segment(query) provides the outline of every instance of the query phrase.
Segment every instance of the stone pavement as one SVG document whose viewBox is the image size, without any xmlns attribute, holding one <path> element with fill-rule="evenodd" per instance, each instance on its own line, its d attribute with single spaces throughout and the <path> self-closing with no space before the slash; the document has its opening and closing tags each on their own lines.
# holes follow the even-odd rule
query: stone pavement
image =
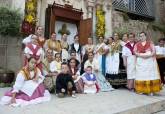
<svg viewBox="0 0 165 114">
<path fill-rule="evenodd" d="M 0 114 L 115 114 L 152 114 L 150 113 L 159 114 L 165 114 L 165 112 L 161 110 L 165 109 L 165 90 L 161 91 L 162 92 L 155 96 L 153 96 L 139 95 L 135 93 L 127 91 L 128 90 L 123 89 L 119 89 L 111 92 L 103 92 L 95 94 L 79 94 L 77 98 L 71 98 L 69 97 L 61 99 L 52 94 L 52 96 L 51 101 L 40 104 L 28 106 L 26 107 L 17 107 L 15 108 L 7 106 L 1 106 L 0 109 Z M 10 88 L 0 88 L 0 97 L 2 96 L 5 91 Z"/>
</svg>

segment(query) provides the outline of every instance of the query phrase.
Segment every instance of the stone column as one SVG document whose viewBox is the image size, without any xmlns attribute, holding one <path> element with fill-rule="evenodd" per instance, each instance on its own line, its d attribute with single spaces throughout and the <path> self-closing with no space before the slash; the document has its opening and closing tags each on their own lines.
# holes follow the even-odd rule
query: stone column
<svg viewBox="0 0 165 114">
<path fill-rule="evenodd" d="M 41 0 L 40 11 L 40 15 L 39 13 L 40 16 L 39 21 L 39 25 L 45 27 L 45 11 L 48 5 L 48 1 L 46 0 Z"/>
<path fill-rule="evenodd" d="M 88 6 L 87 9 L 87 18 L 92 18 L 93 14 L 93 7 L 92 6 Z"/>
<path fill-rule="evenodd" d="M 38 0 L 37 7 L 37 23 L 35 24 L 40 25 L 41 15 L 40 17 L 41 13 L 41 10 L 42 6 L 41 8 L 42 2 L 42 0 Z"/>
<path fill-rule="evenodd" d="M 95 6 L 94 8 L 95 4 L 95 0 L 86 0 L 87 8 L 87 18 L 92 18 L 92 32 L 93 42 L 96 43 L 95 32 L 96 19 L 95 14 Z"/>
<path fill-rule="evenodd" d="M 92 18 L 93 14 L 94 2 L 94 0 L 86 0 L 86 4 L 87 12 L 87 18 Z"/>
<path fill-rule="evenodd" d="M 112 36 L 112 31 L 113 33 L 112 26 L 112 1 L 110 0 L 106 0 L 103 8 L 104 8 L 105 12 L 106 12 L 105 15 L 105 30 L 106 28 L 105 36 L 106 38 L 110 36 Z"/>
</svg>

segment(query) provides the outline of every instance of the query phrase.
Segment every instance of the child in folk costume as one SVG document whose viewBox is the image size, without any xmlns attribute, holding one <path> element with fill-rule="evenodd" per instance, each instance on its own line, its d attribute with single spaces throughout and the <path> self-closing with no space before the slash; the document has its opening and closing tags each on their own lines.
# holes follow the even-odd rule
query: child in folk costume
<svg viewBox="0 0 165 114">
<path fill-rule="evenodd" d="M 129 39 L 127 40 L 129 40 L 125 45 L 123 48 L 122 53 L 124 64 L 125 68 L 126 66 L 127 76 L 127 88 L 130 90 L 134 90 L 134 86 L 135 72 L 135 68 L 136 58 L 133 51 L 135 44 L 135 35 L 132 33 L 129 34 Z"/>
<path fill-rule="evenodd" d="M 85 70 L 86 71 L 83 75 L 82 77 L 84 84 L 84 93 L 97 93 L 97 87 L 96 86 L 97 82 L 96 77 L 92 72 L 92 66 L 87 66 Z"/>
<path fill-rule="evenodd" d="M 53 66 L 52 69 L 52 71 L 56 72 L 58 75 L 61 71 L 61 62 L 62 64 L 61 59 L 61 53 L 56 53 L 55 55 L 55 59 L 56 60 L 52 61 L 51 65 Z"/>
<path fill-rule="evenodd" d="M 80 75 L 80 73 L 78 67 L 79 64 L 77 63 L 75 58 L 71 58 L 68 62 L 70 71 L 71 74 L 73 79 L 76 86 L 76 89 L 77 93 L 83 93 L 83 81 Z"/>
<path fill-rule="evenodd" d="M 12 90 L 5 93 L 5 94 L 4 98 L 3 96 L 0 103 L 2 104 L 6 104 L 14 106 L 24 106 L 32 104 L 35 104 L 47 101 L 51 100 L 50 99 L 50 95 L 48 91 L 46 90 L 45 89 L 43 83 L 42 83 L 44 78 L 41 73 L 40 70 L 36 67 L 36 60 L 34 58 L 30 57 L 28 60 L 27 65 L 20 70 L 20 71 L 17 75 L 15 83 Z"/>
<path fill-rule="evenodd" d="M 154 45 L 151 41 L 147 40 L 147 38 L 146 33 L 142 32 L 140 34 L 140 39 L 142 40 L 137 43 L 136 44 L 134 48 L 134 52 L 136 56 L 136 66 L 135 83 L 135 88 L 136 92 L 141 94 L 141 93 L 153 95 L 155 93 L 160 91 L 161 89 L 161 85 L 160 76 L 158 70 L 157 64 L 155 56 L 155 50 Z"/>
<path fill-rule="evenodd" d="M 62 98 L 66 96 L 67 95 L 69 95 L 73 97 L 77 97 L 75 96 L 76 88 L 76 87 L 73 80 L 71 74 L 70 76 L 69 69 L 67 63 L 63 62 L 61 68 L 62 68 L 60 73 L 58 75 L 56 81 L 56 92 L 58 96 L 58 97 Z"/>
<path fill-rule="evenodd" d="M 35 58 L 37 63 L 37 67 L 41 70 L 42 73 L 42 65 L 41 61 L 43 57 L 43 53 L 44 53 L 42 48 L 38 45 L 37 38 L 37 36 L 36 35 L 32 35 L 31 42 L 32 43 L 28 43 L 25 48 L 24 50 L 25 56 L 25 66 L 27 63 L 27 59 L 31 57 Z"/>
<path fill-rule="evenodd" d="M 69 57 L 69 52 L 68 54 L 69 48 L 69 44 L 67 42 L 67 34 L 63 34 L 61 39 L 62 53 L 61 52 L 62 56 L 62 62 L 67 62 L 67 61 Z"/>
</svg>

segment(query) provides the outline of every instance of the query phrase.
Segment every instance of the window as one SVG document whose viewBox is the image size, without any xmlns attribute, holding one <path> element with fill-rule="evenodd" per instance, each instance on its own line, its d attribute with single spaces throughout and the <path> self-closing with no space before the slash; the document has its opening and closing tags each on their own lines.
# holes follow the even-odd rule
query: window
<svg viewBox="0 0 165 114">
<path fill-rule="evenodd" d="M 114 8 L 118 10 L 127 12 L 135 15 L 147 17 L 145 18 L 154 18 L 154 9 L 153 11 L 154 7 L 154 3 L 153 0 L 113 0 L 113 2 L 112 3 Z"/>
</svg>

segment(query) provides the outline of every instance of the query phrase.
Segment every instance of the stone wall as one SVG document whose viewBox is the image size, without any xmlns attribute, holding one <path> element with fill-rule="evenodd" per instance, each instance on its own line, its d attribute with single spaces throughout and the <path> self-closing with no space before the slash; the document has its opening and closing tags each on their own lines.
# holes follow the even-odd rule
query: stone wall
<svg viewBox="0 0 165 114">
<path fill-rule="evenodd" d="M 0 0 L 0 7 L 4 6 L 9 7 L 13 6 L 12 5 L 12 2 L 11 1 L 13 0 Z"/>
<path fill-rule="evenodd" d="M 21 44 L 22 38 L 10 37 L 6 37 L 0 36 L 0 67 L 5 68 L 6 68 L 15 72 L 16 73 L 18 72 L 21 67 L 22 63 L 22 59 Z"/>
<path fill-rule="evenodd" d="M 155 42 L 157 42 L 158 39 L 164 36 L 162 35 L 164 34 L 159 33 L 161 32 L 155 31 L 150 27 L 150 23 L 146 21 L 134 20 L 128 19 L 130 20 L 125 21 L 127 20 L 124 20 L 122 13 L 118 11 L 113 11 L 112 15 L 113 19 L 112 17 L 112 23 L 113 31 L 117 30 L 121 32 L 125 31 L 126 32 L 132 32 L 136 34 L 136 37 L 138 37 L 138 33 L 142 32 L 142 31 L 146 32 L 151 39 Z"/>
</svg>

